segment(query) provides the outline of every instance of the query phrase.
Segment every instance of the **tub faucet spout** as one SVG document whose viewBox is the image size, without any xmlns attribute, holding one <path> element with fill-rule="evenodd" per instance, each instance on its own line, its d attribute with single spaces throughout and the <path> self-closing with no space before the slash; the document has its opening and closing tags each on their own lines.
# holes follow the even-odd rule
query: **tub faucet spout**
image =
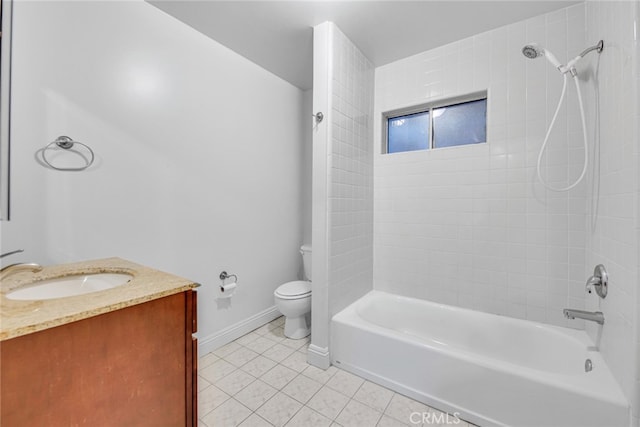
<svg viewBox="0 0 640 427">
<path fill-rule="evenodd" d="M 564 309 L 563 312 L 566 318 L 571 319 L 582 319 L 595 322 L 601 325 L 605 324 L 604 323 L 604 316 L 602 312 L 592 312 L 574 309 Z"/>
</svg>

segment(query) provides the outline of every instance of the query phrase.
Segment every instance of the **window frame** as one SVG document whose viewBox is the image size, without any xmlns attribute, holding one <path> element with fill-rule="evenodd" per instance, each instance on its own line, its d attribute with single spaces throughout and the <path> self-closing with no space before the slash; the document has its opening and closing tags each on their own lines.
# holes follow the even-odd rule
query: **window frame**
<svg viewBox="0 0 640 427">
<path fill-rule="evenodd" d="M 434 147 L 433 129 L 434 119 L 433 110 L 439 108 L 452 106 L 469 102 L 482 100 L 486 100 L 487 104 L 486 112 L 486 130 L 488 134 L 489 99 L 488 90 L 484 90 L 467 94 L 450 97 L 445 98 L 407 107 L 390 110 L 382 112 L 382 141 L 381 154 L 395 154 L 406 153 L 416 151 L 427 151 L 435 149 L 452 148 L 479 144 L 487 142 L 489 136 L 486 136 L 485 141 L 471 144 L 465 144 L 449 147 Z M 389 153 L 388 148 L 389 120 L 400 117 L 424 112 L 429 112 L 429 118 L 428 147 L 424 149 L 404 151 Z"/>
</svg>

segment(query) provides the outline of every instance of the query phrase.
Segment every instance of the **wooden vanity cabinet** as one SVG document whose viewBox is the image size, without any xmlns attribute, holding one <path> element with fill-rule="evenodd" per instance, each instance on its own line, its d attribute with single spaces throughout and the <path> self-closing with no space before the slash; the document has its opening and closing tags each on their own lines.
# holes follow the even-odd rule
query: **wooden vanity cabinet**
<svg viewBox="0 0 640 427">
<path fill-rule="evenodd" d="M 63 325 L 0 342 L 0 426 L 5 427 L 44 426 L 132 426 L 197 426 L 197 342 L 192 335 L 196 331 L 197 293 L 191 290 L 182 292 Z"/>
</svg>

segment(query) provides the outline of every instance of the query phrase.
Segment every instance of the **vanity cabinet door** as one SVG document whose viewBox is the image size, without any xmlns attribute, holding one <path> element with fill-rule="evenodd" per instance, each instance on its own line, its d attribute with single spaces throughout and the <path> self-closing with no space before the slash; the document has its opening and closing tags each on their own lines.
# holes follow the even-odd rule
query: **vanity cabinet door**
<svg viewBox="0 0 640 427">
<path fill-rule="evenodd" d="M 44 426 L 171 426 L 197 426 L 197 407 L 193 404 L 197 397 L 197 383 L 194 378 L 198 350 L 193 344 L 194 291 L 183 292 L 38 332 L 0 342 L 0 426 L 5 427 Z"/>
</svg>

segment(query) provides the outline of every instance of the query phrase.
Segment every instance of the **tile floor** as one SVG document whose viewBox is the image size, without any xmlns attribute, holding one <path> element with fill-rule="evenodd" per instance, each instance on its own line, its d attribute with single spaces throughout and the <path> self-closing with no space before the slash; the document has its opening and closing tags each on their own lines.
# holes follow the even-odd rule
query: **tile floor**
<svg viewBox="0 0 640 427">
<path fill-rule="evenodd" d="M 410 416 L 413 412 L 445 415 L 434 409 L 333 366 L 324 371 L 306 363 L 308 339 L 292 340 L 285 337 L 283 331 L 284 318 L 281 317 L 216 350 L 199 358 L 199 388 L 198 405 L 199 427 L 263 427 L 297 427 L 359 427 L 378 426 L 383 427 L 423 425 L 427 426 L 448 425 L 467 427 L 471 425 L 451 417 L 449 424 L 429 423 L 411 423 Z"/>
</svg>

